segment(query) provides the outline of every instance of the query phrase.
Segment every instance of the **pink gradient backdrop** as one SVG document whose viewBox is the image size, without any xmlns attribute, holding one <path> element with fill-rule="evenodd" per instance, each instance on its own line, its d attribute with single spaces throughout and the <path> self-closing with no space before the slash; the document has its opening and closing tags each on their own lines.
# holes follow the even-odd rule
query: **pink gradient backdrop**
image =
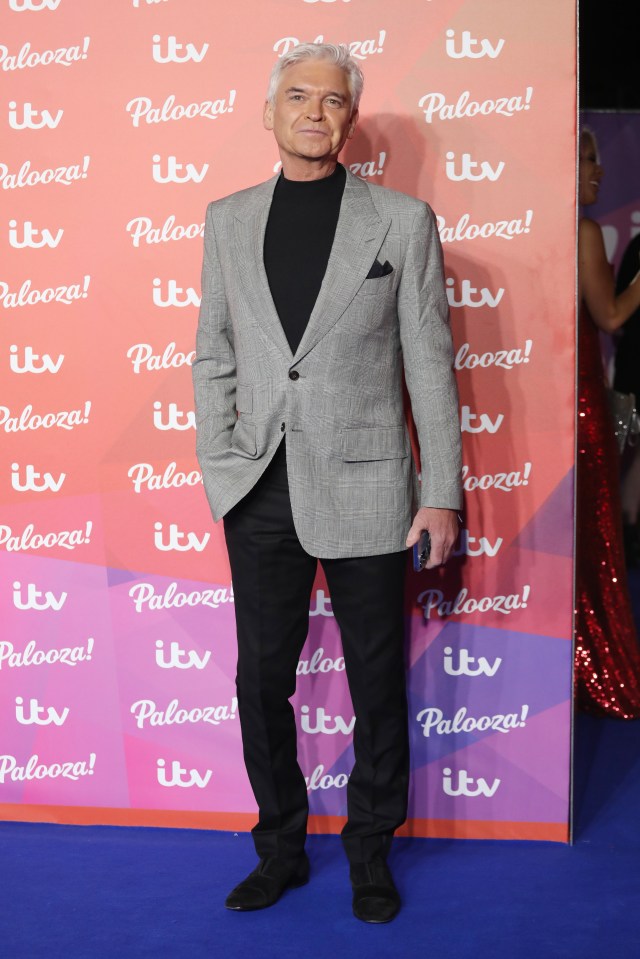
<svg viewBox="0 0 640 959">
<path fill-rule="evenodd" d="M 428 199 L 441 220 L 461 397 L 466 491 L 464 521 L 457 557 L 446 570 L 408 577 L 407 608 L 413 776 L 409 832 L 424 835 L 567 839 L 569 813 L 574 409 L 575 3 L 545 0 L 531 8 L 501 0 L 400 0 L 391 8 L 380 0 L 255 0 L 226 10 L 200 0 L 130 0 L 116 8 L 65 0 L 4 0 L 0 237 L 0 356 L 3 389 L 0 401 L 0 599 L 3 623 L 0 650 L 0 812 L 5 818 L 248 827 L 256 810 L 243 768 L 234 694 L 235 648 L 232 587 L 221 527 L 212 524 L 195 462 L 190 362 L 196 324 L 204 212 L 207 201 L 270 177 L 277 164 L 276 145 L 260 124 L 266 79 L 275 56 L 298 39 L 349 41 L 367 76 L 360 128 L 343 161 L 362 177 Z M 344 814 L 353 717 L 326 585 L 319 575 L 295 704 L 300 720 L 300 762 L 309 782 L 314 829 L 336 830 Z M 192 116 L 170 119 L 172 108 L 191 104 Z"/>
</svg>

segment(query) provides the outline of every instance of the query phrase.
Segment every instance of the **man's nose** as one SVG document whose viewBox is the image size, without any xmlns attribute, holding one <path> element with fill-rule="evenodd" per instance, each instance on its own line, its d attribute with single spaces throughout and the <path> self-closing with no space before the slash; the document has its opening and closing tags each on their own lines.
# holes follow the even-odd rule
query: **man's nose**
<svg viewBox="0 0 640 959">
<path fill-rule="evenodd" d="M 323 104 L 321 99 L 315 100 L 311 99 L 308 101 L 307 114 L 308 118 L 312 120 L 318 121 L 323 118 Z"/>
</svg>

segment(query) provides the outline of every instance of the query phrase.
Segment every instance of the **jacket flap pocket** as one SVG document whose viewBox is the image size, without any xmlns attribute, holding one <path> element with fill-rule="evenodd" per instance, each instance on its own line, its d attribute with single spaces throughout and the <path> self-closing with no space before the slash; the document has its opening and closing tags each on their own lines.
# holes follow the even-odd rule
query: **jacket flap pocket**
<svg viewBox="0 0 640 959">
<path fill-rule="evenodd" d="M 408 453 L 404 427 L 384 427 L 380 428 L 355 428 L 342 430 L 342 459 L 347 462 L 370 461 L 400 458 L 405 457 Z"/>
<path fill-rule="evenodd" d="M 236 410 L 240 413 L 245 413 L 249 414 L 253 412 L 253 392 L 252 387 L 240 384 L 237 384 L 236 389 Z"/>
</svg>

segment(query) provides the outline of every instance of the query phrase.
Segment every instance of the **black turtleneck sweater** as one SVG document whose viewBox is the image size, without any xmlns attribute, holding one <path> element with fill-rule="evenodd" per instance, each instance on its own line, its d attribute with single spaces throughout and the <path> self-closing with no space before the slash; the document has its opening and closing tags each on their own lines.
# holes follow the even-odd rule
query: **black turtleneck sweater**
<svg viewBox="0 0 640 959">
<path fill-rule="evenodd" d="M 296 351 L 307 325 L 322 283 L 335 235 L 346 178 L 345 168 L 339 163 L 332 175 L 318 180 L 306 181 L 286 180 L 282 174 L 275 187 L 265 234 L 264 249 L 264 264 L 273 300 L 292 352 Z"/>
</svg>

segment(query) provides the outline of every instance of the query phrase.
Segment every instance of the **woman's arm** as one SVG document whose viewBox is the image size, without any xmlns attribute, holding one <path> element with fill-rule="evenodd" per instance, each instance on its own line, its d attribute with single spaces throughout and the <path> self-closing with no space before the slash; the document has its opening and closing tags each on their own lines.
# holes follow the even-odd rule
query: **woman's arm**
<svg viewBox="0 0 640 959">
<path fill-rule="evenodd" d="M 618 329 L 640 306 L 640 271 L 636 272 L 634 278 L 626 289 L 616 297 L 612 269 L 607 260 L 601 228 L 595 221 L 584 218 L 579 222 L 578 239 L 578 271 L 580 296 L 585 302 L 591 316 L 596 325 L 605 332 L 611 333 Z"/>
</svg>

